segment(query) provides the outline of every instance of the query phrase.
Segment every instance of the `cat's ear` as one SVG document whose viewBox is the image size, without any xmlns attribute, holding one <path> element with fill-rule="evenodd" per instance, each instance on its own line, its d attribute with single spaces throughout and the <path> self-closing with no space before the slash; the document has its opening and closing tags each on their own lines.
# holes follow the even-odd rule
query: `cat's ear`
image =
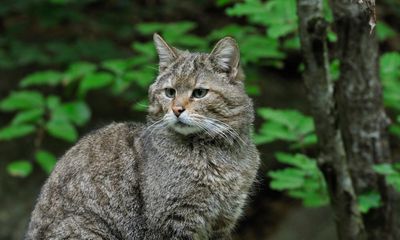
<svg viewBox="0 0 400 240">
<path fill-rule="evenodd" d="M 153 38 L 155 45 L 159 58 L 159 67 L 160 71 L 164 70 L 168 65 L 178 57 L 179 51 L 176 49 L 168 45 L 164 39 L 159 35 L 156 33 L 154 33 Z"/>
<path fill-rule="evenodd" d="M 232 77 L 236 77 L 239 70 L 240 53 L 239 48 L 235 40 L 231 37 L 226 37 L 217 42 L 217 43 L 210 54 L 210 59 L 222 70 L 228 73 Z"/>
</svg>

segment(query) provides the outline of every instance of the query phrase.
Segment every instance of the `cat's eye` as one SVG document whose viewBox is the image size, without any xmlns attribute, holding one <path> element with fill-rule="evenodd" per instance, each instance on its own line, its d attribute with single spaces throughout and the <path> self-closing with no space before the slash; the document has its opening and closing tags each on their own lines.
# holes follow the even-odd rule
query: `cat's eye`
<svg viewBox="0 0 400 240">
<path fill-rule="evenodd" d="M 195 98 L 203 98 L 208 93 L 208 89 L 200 88 L 196 89 L 194 89 L 192 93 L 192 97 Z"/>
<path fill-rule="evenodd" d="M 172 88 L 165 88 L 165 95 L 169 98 L 174 98 L 176 93 L 176 90 Z"/>
</svg>

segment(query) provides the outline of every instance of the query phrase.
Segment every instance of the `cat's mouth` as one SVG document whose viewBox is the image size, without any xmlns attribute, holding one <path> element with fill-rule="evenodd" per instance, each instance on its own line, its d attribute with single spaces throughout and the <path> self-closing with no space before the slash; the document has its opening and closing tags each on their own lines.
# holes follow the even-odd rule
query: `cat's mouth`
<svg viewBox="0 0 400 240">
<path fill-rule="evenodd" d="M 175 125 L 179 127 L 192 127 L 188 124 L 184 123 L 180 121 L 178 121 Z"/>
<path fill-rule="evenodd" d="M 187 135 L 199 132 L 201 130 L 196 126 L 194 126 L 184 122 L 178 119 L 175 123 L 171 126 L 173 130 L 183 135 Z"/>
</svg>

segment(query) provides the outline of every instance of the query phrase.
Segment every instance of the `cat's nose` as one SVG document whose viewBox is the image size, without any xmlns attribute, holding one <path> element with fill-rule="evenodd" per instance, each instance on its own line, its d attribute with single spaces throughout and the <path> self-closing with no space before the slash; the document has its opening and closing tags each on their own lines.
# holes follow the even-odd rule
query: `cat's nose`
<svg viewBox="0 0 400 240">
<path fill-rule="evenodd" d="M 173 106 L 172 109 L 176 117 L 179 117 L 181 113 L 185 111 L 185 108 L 181 106 Z"/>
</svg>

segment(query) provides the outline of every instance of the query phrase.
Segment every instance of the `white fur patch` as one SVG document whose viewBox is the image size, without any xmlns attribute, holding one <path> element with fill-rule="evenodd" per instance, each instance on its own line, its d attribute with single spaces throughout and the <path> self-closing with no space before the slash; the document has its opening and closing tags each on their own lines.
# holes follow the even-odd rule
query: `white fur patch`
<svg viewBox="0 0 400 240">
<path fill-rule="evenodd" d="M 179 119 L 173 114 L 172 113 L 168 113 L 169 115 L 167 118 L 169 123 L 168 125 L 175 131 L 183 135 L 187 135 L 199 132 L 201 131 L 201 128 L 197 127 L 198 126 L 191 125 L 190 117 L 188 113 L 189 112 L 184 111 L 180 116 Z M 179 122 L 183 123 L 184 124 L 179 124 Z"/>
</svg>

